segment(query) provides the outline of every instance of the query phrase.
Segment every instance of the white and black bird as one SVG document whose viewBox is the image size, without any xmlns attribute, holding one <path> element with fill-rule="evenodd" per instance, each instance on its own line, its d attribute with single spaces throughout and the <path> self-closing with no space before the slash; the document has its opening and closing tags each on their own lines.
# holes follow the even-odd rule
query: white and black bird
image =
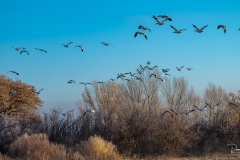
<svg viewBox="0 0 240 160">
<path fill-rule="evenodd" d="M 147 30 L 149 30 L 151 33 L 151 29 L 145 26 L 141 25 L 139 25 L 138 29 Z"/>
<path fill-rule="evenodd" d="M 194 109 L 184 112 L 182 112 L 188 116 L 194 111 L 196 110 Z"/>
<path fill-rule="evenodd" d="M 172 33 L 178 33 L 176 34 L 183 33 L 181 32 L 188 29 L 181 29 L 179 30 L 174 27 L 171 25 L 169 26 L 174 29 L 174 32 Z"/>
<path fill-rule="evenodd" d="M 67 116 L 69 113 L 74 111 L 74 109 L 70 111 L 68 111 L 65 113 L 60 113 L 64 116 Z"/>
<path fill-rule="evenodd" d="M 196 29 L 195 32 L 202 33 L 203 31 L 208 25 L 206 25 L 203 27 L 199 29 L 196 25 L 194 25 L 192 26 Z"/>
<path fill-rule="evenodd" d="M 171 109 L 172 112 L 174 113 L 178 116 L 179 116 L 184 112 L 175 112 L 175 111 Z"/>
<path fill-rule="evenodd" d="M 80 48 L 83 53 L 83 46 L 79 45 L 76 45 L 78 46 L 74 46 Z"/>
<path fill-rule="evenodd" d="M 181 68 L 176 67 L 178 71 L 182 71 L 181 70 L 184 66 L 179 67 Z"/>
<path fill-rule="evenodd" d="M 159 15 L 158 17 L 164 18 L 165 19 L 169 21 L 172 21 L 172 18 L 166 15 Z"/>
<path fill-rule="evenodd" d="M 143 35 L 147 41 L 147 35 L 143 32 L 135 32 L 134 37 L 137 37 L 138 34 Z"/>
<path fill-rule="evenodd" d="M 225 34 L 226 34 L 226 26 L 224 25 L 218 25 L 217 29 L 223 28 L 221 29 L 223 29 Z"/>
<path fill-rule="evenodd" d="M 43 49 L 38 48 L 34 48 L 35 50 L 39 50 L 39 51 L 47 53 L 47 51 Z"/>
<path fill-rule="evenodd" d="M 86 115 L 88 113 L 95 113 L 95 110 L 91 109 L 86 109 L 82 116 Z"/>
<path fill-rule="evenodd" d="M 61 44 L 66 48 L 68 48 L 70 44 L 74 43 L 72 42 L 70 42 L 66 44 Z"/>
</svg>

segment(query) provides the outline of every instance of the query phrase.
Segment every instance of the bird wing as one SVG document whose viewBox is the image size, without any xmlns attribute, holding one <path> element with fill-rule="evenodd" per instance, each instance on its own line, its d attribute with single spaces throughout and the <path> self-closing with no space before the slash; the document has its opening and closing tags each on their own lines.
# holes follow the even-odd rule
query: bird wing
<svg viewBox="0 0 240 160">
<path fill-rule="evenodd" d="M 181 31 L 188 30 L 186 29 L 180 29 L 182 30 L 178 30 Z"/>
<path fill-rule="evenodd" d="M 205 26 L 200 29 L 201 30 L 205 29 L 208 25 Z"/>
<path fill-rule="evenodd" d="M 178 30 L 174 27 L 171 25 L 169 26 L 174 29 L 174 30 L 178 32 L 180 30 Z"/>
<path fill-rule="evenodd" d="M 147 39 L 147 36 L 144 34 L 145 39 Z"/>
<path fill-rule="evenodd" d="M 195 25 L 192 26 L 197 30 L 199 30 L 199 28 Z"/>
<path fill-rule="evenodd" d="M 136 32 L 134 35 L 135 38 L 139 33 L 140 32 Z"/>
</svg>

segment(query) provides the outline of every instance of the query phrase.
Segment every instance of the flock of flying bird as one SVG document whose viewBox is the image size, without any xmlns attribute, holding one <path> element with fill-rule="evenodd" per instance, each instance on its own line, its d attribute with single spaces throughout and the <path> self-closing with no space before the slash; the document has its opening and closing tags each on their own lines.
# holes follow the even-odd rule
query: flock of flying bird
<svg viewBox="0 0 240 160">
<path fill-rule="evenodd" d="M 118 79 L 129 81 L 131 80 L 125 76 L 129 75 L 137 80 L 143 81 L 142 80 L 142 79 L 135 74 L 137 73 L 128 72 L 126 73 L 122 73 L 118 74 L 116 78 L 112 78 L 109 80 L 114 81 Z M 157 26 L 158 25 L 164 25 L 167 21 L 171 22 L 172 18 L 169 16 L 165 15 L 161 15 L 157 16 L 153 15 L 152 17 L 155 21 Z M 176 112 L 173 110 L 168 110 L 161 114 L 163 115 L 167 113 L 171 114 L 172 117 L 174 113 L 175 114 L 179 116 L 179 115 L 184 114 L 188 115 L 192 112 L 196 110 L 195 109 L 191 109 L 193 110 L 182 112 Z M 142 73 L 145 69 L 152 70 L 158 67 L 158 66 L 151 67 L 148 65 L 152 62 L 148 61 L 146 66 L 144 66 L 140 65 L 140 69 L 137 69 L 138 74 L 142 74 Z M 25 53 L 29 56 L 29 52 L 26 48 L 22 47 L 12 47 L 14 50 L 19 51 L 20 54 Z M 206 25 L 200 28 L 193 24 L 194 25 L 192 25 L 197 33 L 201 33 L 205 30 L 204 29 L 208 27 L 208 25 Z M 178 34 L 183 33 L 181 32 L 188 29 L 178 29 L 170 24 L 170 26 L 174 31 L 172 32 Z M 138 31 L 134 33 L 134 37 L 138 37 L 136 36 L 141 35 L 146 39 L 148 39 L 148 38 L 145 32 Z M 202 111 L 208 106 L 213 110 L 215 106 L 219 105 L 219 103 L 214 106 L 210 106 L 207 102 L 205 107 L 199 108 L 198 107 L 194 105 L 194 106 L 197 110 Z M 152 33 L 151 29 L 143 25 L 139 25 L 138 29 L 143 30 L 147 30 Z M 223 30 L 226 35 L 227 27 L 224 25 L 219 25 L 218 24 L 217 29 L 223 29 Z M 162 69 L 163 74 L 167 76 L 172 76 L 168 73 L 170 69 L 166 68 L 167 69 Z M 68 48 L 74 42 L 67 42 L 69 43 L 61 44 L 64 48 Z M 162 81 L 164 80 L 162 78 L 157 76 L 157 75 L 153 73 L 149 75 L 151 77 L 149 78 L 154 77 Z M 113 44 L 105 42 L 101 42 L 101 45 L 106 46 L 113 46 Z M 81 52 L 85 51 L 82 45 L 75 45 L 75 47 L 80 49 Z M 47 50 L 46 50 L 39 48 L 33 48 L 36 50 L 41 52 L 48 53 Z M 81 82 L 77 84 L 88 85 L 94 85 L 91 83 L 87 82 Z M 177 71 L 183 71 L 181 70 L 185 67 L 183 66 L 179 67 L 176 67 Z M 71 84 L 76 83 L 76 81 L 74 80 L 70 80 L 66 83 Z M 14 74 L 19 75 L 19 73 L 15 71 L 9 71 L 6 73 L 10 73 L 9 72 Z M 88 112 L 96 112 L 93 110 L 88 109 L 84 114 L 84 115 Z M 62 113 L 63 116 L 67 115 L 68 113 L 74 111 L 72 110 L 66 113 Z M 36 91 L 36 94 L 40 94 L 40 93 L 43 89 L 44 88 L 40 89 L 42 90 Z M 194 68 L 185 68 L 190 71 Z M 100 81 L 97 83 L 104 83 L 106 82 Z"/>
<path fill-rule="evenodd" d="M 117 77 L 115 78 L 110 78 L 111 81 L 114 81 L 118 79 L 124 80 L 129 82 L 131 80 L 125 76 L 130 75 L 128 76 L 133 77 L 137 80 L 143 81 L 141 77 L 137 76 L 136 73 L 132 73 L 130 70 L 130 72 L 122 73 L 117 74 Z M 154 69 L 159 67 L 156 65 L 152 67 L 148 66 L 152 63 L 149 61 L 147 61 L 147 65 L 143 67 L 142 65 L 139 66 L 139 70 L 138 68 L 137 71 L 138 74 L 142 74 L 144 70 L 148 69 L 149 70 L 154 70 Z M 162 72 L 167 76 L 172 76 L 169 73 L 170 69 L 167 68 L 165 69 L 166 68 L 162 69 Z M 155 78 L 160 80 L 163 81 L 163 79 L 155 74 L 153 73 L 152 72 L 149 76 L 151 79 L 151 77 L 155 77 Z M 88 82 L 81 82 L 77 84 L 88 85 L 93 85 L 92 83 Z M 66 83 L 71 84 L 77 83 L 76 82 L 76 81 L 71 79 Z M 179 67 L 176 67 L 177 71 L 183 71 L 181 70 L 185 67 L 183 66 Z M 100 84 L 101 83 L 106 83 L 103 81 L 99 81 L 96 83 Z M 192 68 L 186 68 L 189 71 L 194 69 Z"/>
<path fill-rule="evenodd" d="M 211 105 L 205 102 L 206 104 L 205 106 L 200 108 L 195 105 L 192 106 L 197 109 L 192 109 L 187 111 L 177 112 L 171 109 L 169 110 L 164 111 L 161 115 L 163 116 L 164 115 L 167 113 L 171 115 L 173 117 L 174 114 L 178 116 L 182 115 L 184 114 L 188 116 L 193 112 L 197 110 L 201 112 L 205 111 L 205 107 L 206 109 L 209 105 L 210 109 L 213 109 L 214 110 L 216 106 L 217 106 L 221 103 L 219 101 L 217 104 L 213 105 Z"/>
<path fill-rule="evenodd" d="M 156 21 L 156 25 L 161 25 L 165 24 L 166 21 L 172 21 L 172 18 L 169 16 L 165 15 L 161 15 L 157 16 L 153 15 L 152 18 Z M 195 27 L 195 32 L 200 33 L 202 33 L 205 28 L 209 26 L 207 25 L 206 25 L 200 28 L 193 24 L 194 29 Z M 171 25 L 169 26 L 174 30 L 173 34 L 174 33 L 178 34 L 183 33 L 181 32 L 188 29 L 178 29 L 175 27 Z M 145 37 L 145 39 L 148 39 L 146 33 L 140 31 L 136 31 L 138 32 L 135 32 L 134 37 L 138 37 L 136 36 L 141 35 Z M 227 27 L 226 26 L 221 24 L 217 26 L 217 29 L 223 29 L 223 30 L 226 35 L 227 30 Z M 148 27 L 141 25 L 139 25 L 138 29 L 145 30 L 147 30 L 151 32 L 151 29 Z M 161 17 L 164 20 L 160 20 Z M 240 28 L 238 29 L 239 31 L 240 29 Z"/>
</svg>

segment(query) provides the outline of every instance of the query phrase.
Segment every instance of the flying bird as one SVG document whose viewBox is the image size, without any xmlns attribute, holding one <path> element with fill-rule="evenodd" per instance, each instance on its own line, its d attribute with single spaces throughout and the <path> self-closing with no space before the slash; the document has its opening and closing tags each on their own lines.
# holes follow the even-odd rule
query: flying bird
<svg viewBox="0 0 240 160">
<path fill-rule="evenodd" d="M 179 30 L 174 27 L 171 25 L 169 26 L 175 30 L 173 33 L 178 33 L 176 34 L 183 33 L 181 32 L 188 29 L 181 29 Z"/>
<path fill-rule="evenodd" d="M 112 44 L 104 42 L 101 42 L 102 45 L 107 46 L 111 46 L 109 45 L 114 46 Z"/>
<path fill-rule="evenodd" d="M 172 112 L 174 113 L 178 116 L 179 116 L 184 112 L 175 112 L 175 111 L 171 109 Z"/>
<path fill-rule="evenodd" d="M 196 110 L 194 109 L 184 112 L 182 112 L 188 116 L 194 111 Z"/>
<path fill-rule="evenodd" d="M 78 84 L 88 85 L 92 85 L 92 83 L 87 83 L 81 82 Z"/>
<path fill-rule="evenodd" d="M 69 80 L 68 83 L 69 84 L 75 83 L 75 81 L 73 80 Z"/>
<path fill-rule="evenodd" d="M 179 67 L 181 68 L 176 67 L 178 71 L 182 71 L 181 70 L 184 66 Z"/>
<path fill-rule="evenodd" d="M 39 95 L 40 93 L 44 88 L 40 89 L 39 91 L 35 92 L 35 93 Z"/>
<path fill-rule="evenodd" d="M 205 102 L 207 106 L 208 105 L 211 109 L 213 109 L 221 103 L 219 101 L 217 104 L 213 105 L 209 105 L 209 104 Z"/>
<path fill-rule="evenodd" d="M 15 71 L 9 71 L 6 73 L 12 72 L 10 73 L 15 73 L 13 74 L 19 75 L 19 73 Z"/>
<path fill-rule="evenodd" d="M 173 21 L 172 20 L 169 16 L 165 15 L 159 15 L 158 17 L 164 18 L 169 21 Z"/>
<path fill-rule="evenodd" d="M 35 50 L 39 50 L 39 51 L 47 53 L 47 51 L 39 48 L 35 48 Z"/>
<path fill-rule="evenodd" d="M 74 109 L 70 111 L 68 111 L 65 113 L 60 113 L 64 116 L 67 116 L 69 113 L 74 111 Z"/>
<path fill-rule="evenodd" d="M 164 80 L 160 77 L 157 77 L 157 75 L 153 73 L 151 75 L 150 73 L 150 78 L 153 76 L 158 79 L 162 81 Z"/>
<path fill-rule="evenodd" d="M 157 25 L 163 25 L 165 22 L 166 21 L 169 19 L 163 19 L 165 20 L 161 21 L 155 16 L 151 17 L 155 19 L 153 20 L 155 20 Z"/>
<path fill-rule="evenodd" d="M 226 26 L 222 25 L 218 25 L 217 29 L 223 28 L 221 29 L 223 29 L 225 34 L 226 34 Z"/>
<path fill-rule="evenodd" d="M 202 33 L 203 31 L 208 25 L 205 26 L 199 29 L 196 25 L 194 25 L 192 26 L 196 29 L 195 32 Z"/>
<path fill-rule="evenodd" d="M 145 30 L 149 30 L 151 33 L 151 29 L 145 26 L 140 25 L 138 28 L 139 29 Z"/>
<path fill-rule="evenodd" d="M 167 113 L 169 113 L 173 118 L 173 114 L 169 111 L 165 111 L 160 115 L 162 116 Z"/>
<path fill-rule="evenodd" d="M 204 111 L 204 110 L 208 105 L 207 103 L 204 107 L 200 108 L 199 108 L 195 105 L 192 106 L 196 108 L 200 111 Z"/>
<path fill-rule="evenodd" d="M 79 47 L 83 53 L 83 47 L 81 45 L 78 45 L 74 47 Z"/>
<path fill-rule="evenodd" d="M 144 36 L 147 41 L 147 37 L 145 33 L 143 32 L 137 32 L 134 34 L 134 38 L 135 37 L 139 34 Z"/>
<path fill-rule="evenodd" d="M 193 68 L 185 68 L 190 71 L 191 70 L 193 70 Z"/>
<path fill-rule="evenodd" d="M 70 44 L 74 43 L 72 42 L 70 42 L 66 44 L 61 44 L 66 48 L 68 48 Z"/>
<path fill-rule="evenodd" d="M 29 52 L 28 51 L 24 49 L 25 50 L 21 50 L 20 54 L 22 54 L 24 52 L 29 55 Z"/>
<path fill-rule="evenodd" d="M 21 47 L 11 47 L 17 51 L 26 49 L 27 48 Z"/>
</svg>

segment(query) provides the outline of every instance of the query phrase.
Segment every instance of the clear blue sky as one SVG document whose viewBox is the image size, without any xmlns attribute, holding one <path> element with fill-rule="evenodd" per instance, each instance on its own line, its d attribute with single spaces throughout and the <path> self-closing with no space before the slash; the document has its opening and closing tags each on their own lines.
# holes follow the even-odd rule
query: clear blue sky
<svg viewBox="0 0 240 160">
<path fill-rule="evenodd" d="M 118 73 L 130 71 L 134 72 L 140 64 L 145 65 L 147 61 L 151 61 L 153 65 L 157 65 L 161 68 L 171 68 L 171 76 L 184 76 L 200 95 L 210 82 L 221 86 L 228 91 L 237 92 L 240 88 L 240 30 L 240 1 L 236 0 L 207 0 L 195 1 L 185 0 L 181 1 L 171 0 L 133 1 L 125 0 L 117 1 L 103 0 L 99 1 L 95 0 L 90 1 L 76 0 L 63 1 L 49 0 L 36 1 L 32 0 L 0 0 L 0 73 L 4 74 L 13 79 L 19 79 L 26 83 L 33 85 L 38 89 L 44 88 L 40 96 L 44 103 L 45 108 L 61 107 L 65 110 L 75 108 L 77 100 L 79 99 L 84 88 L 82 85 L 68 85 L 67 81 L 72 79 L 78 82 L 90 82 L 94 80 L 105 81 L 116 77 Z M 162 26 L 155 25 L 152 15 L 164 15 L 168 15 L 172 18 L 173 22 L 167 22 Z M 134 39 L 134 34 L 138 29 L 139 24 L 151 28 L 152 32 L 144 31 L 148 37 L 148 41 L 140 36 Z M 201 34 L 194 32 L 193 24 L 200 26 L 209 25 Z M 25 47 L 31 55 L 21 54 L 11 47 Z M 186 70 L 177 72 L 175 67 L 183 66 L 195 68 L 190 73 Z M 182 34 L 176 35 L 170 25 L 180 29 L 187 28 Z M 227 34 L 216 28 L 220 24 L 227 25 Z M 105 47 L 99 44 L 103 41 L 111 43 L 115 46 Z M 80 44 L 85 48 L 83 53 L 73 46 Z M 19 72 L 19 76 L 5 73 L 11 70 Z M 46 49 L 49 53 L 43 53 L 33 49 L 38 48 Z M 71 42 L 75 42 L 65 49 L 61 44 Z"/>
</svg>

